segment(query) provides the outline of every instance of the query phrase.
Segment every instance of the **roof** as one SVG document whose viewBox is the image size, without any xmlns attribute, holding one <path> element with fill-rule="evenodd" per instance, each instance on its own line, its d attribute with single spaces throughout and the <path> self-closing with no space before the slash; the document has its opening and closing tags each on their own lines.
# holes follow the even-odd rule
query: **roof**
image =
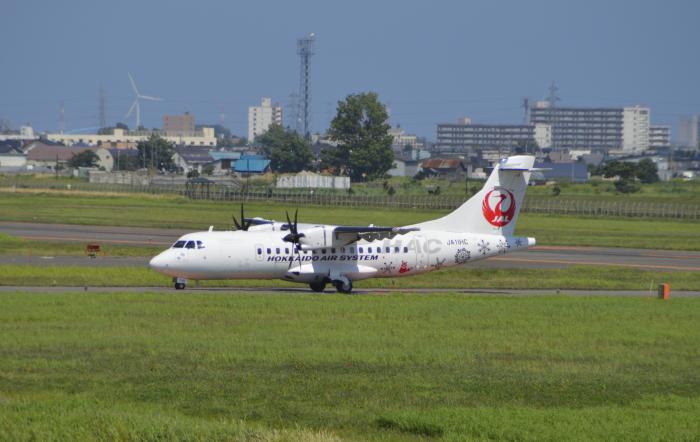
<svg viewBox="0 0 700 442">
<path fill-rule="evenodd" d="M 454 170 L 460 168 L 461 160 L 459 159 L 445 159 L 436 158 L 424 160 L 421 164 L 421 167 L 425 169 L 434 169 L 438 171 L 449 171 Z"/>
<path fill-rule="evenodd" d="M 113 148 L 109 148 L 105 150 L 107 150 L 113 158 L 122 157 L 120 156 L 131 157 L 138 157 L 139 153 L 138 149 L 123 149 Z"/>
<path fill-rule="evenodd" d="M 229 160 L 237 160 L 242 157 L 240 152 L 215 151 L 209 151 L 209 155 L 214 161 Z"/>
<path fill-rule="evenodd" d="M 30 150 L 27 154 L 27 160 L 32 161 L 66 161 L 71 160 L 72 156 L 88 150 L 96 151 L 97 147 L 79 147 L 57 146 L 53 146 L 41 144 Z"/>
<path fill-rule="evenodd" d="M 206 164 L 212 162 L 212 158 L 209 153 L 210 152 L 208 147 L 177 147 L 173 150 L 180 156 L 180 158 L 184 161 L 189 164 Z"/>
<path fill-rule="evenodd" d="M 254 156 L 244 156 L 235 162 L 234 169 L 236 172 L 245 173 L 263 173 L 269 166 L 271 160 L 264 159 L 260 157 Z"/>
<path fill-rule="evenodd" d="M 23 155 L 23 153 L 20 149 L 8 144 L 0 144 L 0 155 L 9 155 L 16 156 Z"/>
</svg>

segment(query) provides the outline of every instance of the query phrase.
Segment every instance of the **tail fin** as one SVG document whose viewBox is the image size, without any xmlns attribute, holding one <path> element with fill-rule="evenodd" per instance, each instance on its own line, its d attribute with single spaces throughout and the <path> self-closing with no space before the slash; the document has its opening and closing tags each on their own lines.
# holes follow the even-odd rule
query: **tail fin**
<svg viewBox="0 0 700 442">
<path fill-rule="evenodd" d="M 535 156 L 512 156 L 501 160 L 496 166 L 481 190 L 453 212 L 441 218 L 415 225 L 423 230 L 435 230 L 457 232 L 465 232 L 483 234 L 498 234 L 508 236 L 512 236 L 534 164 Z"/>
</svg>

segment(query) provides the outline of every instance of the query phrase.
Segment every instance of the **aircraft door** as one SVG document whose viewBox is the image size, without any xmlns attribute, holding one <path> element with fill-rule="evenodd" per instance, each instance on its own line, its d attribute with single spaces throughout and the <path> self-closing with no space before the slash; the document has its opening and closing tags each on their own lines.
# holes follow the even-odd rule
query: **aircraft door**
<svg viewBox="0 0 700 442">
<path fill-rule="evenodd" d="M 427 239 L 422 235 L 416 235 L 416 271 L 422 271 L 428 268 L 430 264 L 430 248 Z"/>
</svg>

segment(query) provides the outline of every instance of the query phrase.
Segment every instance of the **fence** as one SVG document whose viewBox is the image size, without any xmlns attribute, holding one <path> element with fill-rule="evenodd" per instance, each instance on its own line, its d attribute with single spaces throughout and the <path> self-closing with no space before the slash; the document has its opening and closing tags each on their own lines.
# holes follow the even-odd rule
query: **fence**
<svg viewBox="0 0 700 442">
<path fill-rule="evenodd" d="M 451 210 L 464 203 L 464 197 L 449 195 L 396 195 L 390 196 L 356 195 L 341 193 L 331 193 L 277 190 L 264 192 L 244 192 L 237 188 L 213 184 L 201 184 L 193 186 L 179 185 L 150 185 L 146 186 L 130 185 L 85 183 L 57 184 L 31 182 L 17 184 L 18 188 L 25 188 L 124 193 L 168 194 L 181 196 L 196 200 L 233 201 L 261 201 L 295 205 L 315 205 L 331 207 L 384 207 L 414 209 Z M 634 201 L 603 201 L 591 199 L 580 199 L 561 197 L 549 198 L 526 197 L 522 209 L 525 213 L 555 214 L 589 216 L 642 217 L 700 220 L 700 205 L 692 205 L 673 203 Z M 14 187 L 15 183 L 10 180 L 0 180 L 0 187 Z"/>
</svg>

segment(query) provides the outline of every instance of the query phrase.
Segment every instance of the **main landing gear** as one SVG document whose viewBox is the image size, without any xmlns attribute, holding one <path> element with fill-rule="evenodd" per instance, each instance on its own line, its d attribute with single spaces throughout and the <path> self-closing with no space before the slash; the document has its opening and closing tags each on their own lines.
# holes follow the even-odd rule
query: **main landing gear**
<svg viewBox="0 0 700 442">
<path fill-rule="evenodd" d="M 336 289 L 340 293 L 349 294 L 352 290 L 352 282 L 346 278 L 342 280 L 337 280 L 331 281 L 327 280 L 310 282 L 309 287 L 315 292 L 322 292 L 326 289 L 327 282 L 331 282 Z"/>
</svg>

